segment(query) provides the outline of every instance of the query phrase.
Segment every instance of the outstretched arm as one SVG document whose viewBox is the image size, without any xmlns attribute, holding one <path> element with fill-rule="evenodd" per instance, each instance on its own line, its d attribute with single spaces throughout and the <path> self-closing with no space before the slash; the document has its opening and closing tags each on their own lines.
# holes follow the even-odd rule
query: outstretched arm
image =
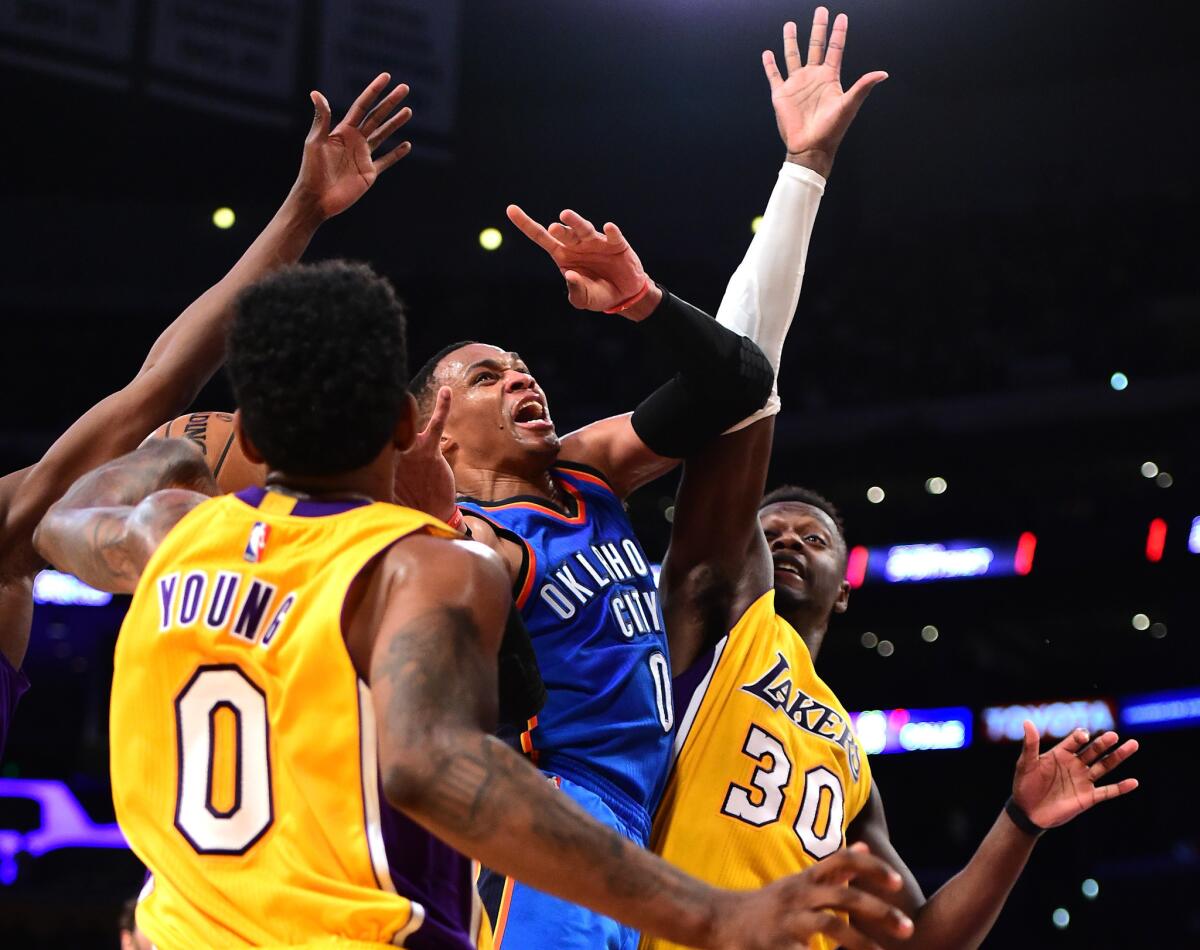
<svg viewBox="0 0 1200 950">
<path fill-rule="evenodd" d="M 928 901 L 891 843 L 879 789 L 873 788 L 869 802 L 849 828 L 848 840 L 865 843 L 900 872 L 904 880 L 901 906 L 915 919 L 914 936 L 903 946 L 925 950 L 957 950 L 978 947 L 988 934 L 1032 852 L 1037 837 L 1017 825 L 1007 811 L 1002 812 L 966 867 L 940 888 Z M 1134 739 L 1118 746 L 1118 735 L 1108 731 L 1089 744 L 1086 732 L 1079 730 L 1043 755 L 1038 754 L 1039 735 L 1032 723 L 1026 721 L 1024 744 L 1013 785 L 1013 801 L 1035 826 L 1046 829 L 1066 823 L 1098 803 L 1118 797 L 1138 787 L 1134 778 L 1102 786 L 1095 784 L 1138 749 Z M 886 946 L 894 946 L 884 935 L 875 935 Z"/>
<path fill-rule="evenodd" d="M 97 468 L 79 480 L 48 512 L 36 529 L 33 542 L 41 556 L 60 569 L 70 573 L 96 588 L 117 593 L 132 593 L 149 558 L 167 533 L 186 513 L 217 492 L 217 486 L 201 454 L 185 439 L 154 440 L 128 455 Z"/>
<path fill-rule="evenodd" d="M 514 751 L 489 734 L 495 715 L 495 651 L 511 602 L 506 575 L 495 556 L 475 544 L 419 537 L 397 544 L 371 583 L 383 585 L 387 603 L 370 656 L 370 682 L 379 730 L 381 772 L 388 800 L 455 848 L 530 885 L 624 921 L 644 931 L 688 946 L 750 949 L 803 948 L 814 933 L 826 933 L 854 950 L 877 947 L 825 910 L 852 905 L 883 931 L 901 935 L 909 924 L 888 904 L 843 883 L 858 877 L 884 893 L 897 889 L 900 879 L 864 851 L 844 851 L 803 875 L 786 879 L 760 891 L 738 894 L 715 889 L 690 877 L 595 821 Z"/>
<path fill-rule="evenodd" d="M 871 90 L 888 75 L 879 71 L 867 73 L 848 90 L 842 91 L 840 76 L 849 22 L 843 13 L 836 18 L 830 34 L 828 9 L 819 6 L 812 17 L 806 64 L 801 55 L 795 22 L 785 24 L 783 35 L 787 77 L 782 76 L 771 51 L 763 52 L 763 67 L 770 85 L 772 105 L 786 156 L 757 233 L 722 298 L 717 321 L 750 338 L 762 348 L 777 376 L 767 405 L 741 424 L 779 412 L 778 381 L 783 345 L 799 299 L 809 245 L 819 205 L 841 141 Z"/>
<path fill-rule="evenodd" d="M 402 84 L 380 99 L 391 78 L 382 73 L 363 92 L 338 125 L 330 130 L 330 107 L 319 91 L 311 94 L 316 115 L 305 143 L 299 176 L 278 212 L 225 277 L 194 301 L 157 339 L 137 375 L 129 384 L 92 407 L 58 439 L 41 460 L 18 481 L 0 483 L 0 586 L 14 583 L 38 571 L 43 563 L 32 547 L 32 532 L 50 505 L 83 473 L 138 446 L 148 432 L 185 409 L 223 361 L 225 332 L 239 291 L 275 270 L 300 258 L 320 223 L 352 206 L 371 186 L 379 175 L 410 151 L 407 142 L 374 159 L 371 154 L 412 115 L 408 108 L 395 111 L 409 90 Z M 15 667 L 23 660 L 29 632 L 28 619 L 9 614 L 0 619 L 0 648 Z"/>
<path fill-rule="evenodd" d="M 820 6 L 814 14 L 806 65 L 801 58 L 795 22 L 784 25 L 784 43 L 788 77 L 784 81 L 769 50 L 762 55 L 777 122 L 788 155 L 759 230 L 728 287 L 717 316 L 720 323 L 756 342 L 770 363 L 777 381 L 783 344 L 798 302 L 809 243 L 820 198 L 840 142 L 871 88 L 887 76 L 880 72 L 869 73 L 843 93 L 839 70 L 849 21 L 839 14 L 830 35 L 828 10 Z M 707 645 L 725 634 L 745 609 L 772 586 L 771 559 L 756 518 L 769 463 L 772 430 L 767 420 L 781 408 L 774 386 L 767 405 L 737 425 L 735 431 L 688 458 L 676 501 L 671 540 L 662 575 L 663 599 L 674 669 L 686 670 Z"/>
</svg>

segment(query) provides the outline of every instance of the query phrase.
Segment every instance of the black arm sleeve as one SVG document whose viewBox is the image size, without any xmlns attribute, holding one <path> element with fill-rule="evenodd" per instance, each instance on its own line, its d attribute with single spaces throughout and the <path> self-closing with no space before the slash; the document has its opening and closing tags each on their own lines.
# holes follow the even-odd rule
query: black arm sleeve
<svg viewBox="0 0 1200 950">
<path fill-rule="evenodd" d="M 770 394 L 775 374 L 766 356 L 755 343 L 716 322 L 714 318 L 663 289 L 663 301 L 640 325 L 648 341 L 674 363 L 679 372 L 638 406 L 630 420 L 639 438 L 655 453 L 670 458 L 684 458 L 763 406 Z"/>
<path fill-rule="evenodd" d="M 524 729 L 525 723 L 540 712 L 546 700 L 546 690 L 528 632 L 518 608 L 514 604 L 510 610 L 498 655 L 499 719 L 501 723 Z"/>
</svg>

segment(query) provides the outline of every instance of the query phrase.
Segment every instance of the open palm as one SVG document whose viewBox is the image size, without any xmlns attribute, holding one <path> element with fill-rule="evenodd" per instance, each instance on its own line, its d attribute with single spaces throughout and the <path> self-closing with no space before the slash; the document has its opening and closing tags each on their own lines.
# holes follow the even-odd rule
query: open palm
<svg viewBox="0 0 1200 950">
<path fill-rule="evenodd" d="M 1119 738 L 1115 732 L 1107 731 L 1089 743 L 1087 731 L 1079 729 L 1044 754 L 1039 754 L 1039 734 L 1032 722 L 1026 720 L 1024 742 L 1013 783 L 1013 798 L 1035 824 L 1042 828 L 1049 828 L 1064 824 L 1099 803 L 1133 791 L 1139 783 L 1131 778 L 1107 785 L 1095 784 L 1138 750 L 1137 740 L 1129 740 L 1118 746 Z"/>
<path fill-rule="evenodd" d="M 315 90 L 310 95 L 315 111 L 313 125 L 306 140 L 297 186 L 313 196 L 324 218 L 333 217 L 350 207 L 372 186 L 379 175 L 411 151 L 411 144 L 406 141 L 377 157 L 372 153 L 411 118 L 412 109 L 405 107 L 392 114 L 410 91 L 407 85 L 401 84 L 375 103 L 390 81 L 389 73 L 382 73 L 362 91 L 339 124 L 331 130 L 331 109 L 323 94 Z"/>
<path fill-rule="evenodd" d="M 772 101 L 780 134 L 790 157 L 802 159 L 802 163 L 824 175 L 828 174 L 838 147 L 850 124 L 873 87 L 887 78 L 887 73 L 879 71 L 866 73 L 849 90 L 843 91 L 840 74 L 849 21 L 845 14 L 838 15 L 829 34 L 829 11 L 819 6 L 814 14 L 809 41 L 807 63 L 802 60 L 794 21 L 784 26 L 784 49 L 787 77 L 782 76 L 771 51 L 763 51 L 763 67 L 771 87 Z"/>
</svg>

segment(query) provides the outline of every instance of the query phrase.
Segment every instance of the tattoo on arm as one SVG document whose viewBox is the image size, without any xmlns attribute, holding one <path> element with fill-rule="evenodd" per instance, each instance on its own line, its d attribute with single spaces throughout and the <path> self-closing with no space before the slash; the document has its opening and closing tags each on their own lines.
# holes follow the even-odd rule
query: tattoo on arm
<svg viewBox="0 0 1200 950">
<path fill-rule="evenodd" d="M 384 716 L 380 731 L 386 765 L 385 782 L 389 797 L 439 836 L 498 870 L 563 897 L 633 922 L 673 914 L 693 920 L 706 914 L 710 890 L 593 819 L 516 752 L 486 732 L 493 722 L 495 699 L 495 661 L 481 646 L 479 628 L 470 609 L 445 607 L 422 614 L 396 633 L 372 663 L 372 687 Z"/>
</svg>

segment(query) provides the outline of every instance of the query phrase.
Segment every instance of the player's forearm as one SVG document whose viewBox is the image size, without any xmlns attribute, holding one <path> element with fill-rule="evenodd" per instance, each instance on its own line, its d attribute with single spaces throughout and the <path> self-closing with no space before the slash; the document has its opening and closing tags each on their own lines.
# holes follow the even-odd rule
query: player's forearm
<svg viewBox="0 0 1200 950">
<path fill-rule="evenodd" d="M 799 301 L 809 246 L 825 184 L 824 178 L 809 168 L 789 162 L 782 166 L 759 228 L 743 260 L 731 278 L 717 314 L 718 323 L 751 339 L 762 349 L 778 377 L 783 346 Z M 741 424 L 738 428 L 779 409 L 777 378 L 767 405 Z"/>
<path fill-rule="evenodd" d="M 1035 839 L 1018 829 L 1007 815 L 1002 812 L 967 866 L 940 888 L 914 916 L 915 928 L 912 939 L 901 944 L 906 950 L 969 950 L 980 945 L 994 924 L 1008 896 L 1032 853 Z"/>
<path fill-rule="evenodd" d="M 225 336 L 237 295 L 245 288 L 278 269 L 299 260 L 323 219 L 314 198 L 295 185 L 273 218 L 227 274 L 192 303 L 157 339 L 139 373 L 139 378 L 151 376 L 161 394 L 155 415 L 163 418 L 183 410 L 220 366 L 224 357 Z"/>
<path fill-rule="evenodd" d="M 688 876 L 594 820 L 516 753 L 495 738 L 483 734 L 458 732 L 433 743 L 433 754 L 424 746 L 412 773 L 395 772 L 384 786 L 390 800 L 443 840 L 494 869 L 538 889 L 604 913 L 641 930 L 689 946 L 707 945 L 715 908 L 723 894 Z"/>
</svg>

